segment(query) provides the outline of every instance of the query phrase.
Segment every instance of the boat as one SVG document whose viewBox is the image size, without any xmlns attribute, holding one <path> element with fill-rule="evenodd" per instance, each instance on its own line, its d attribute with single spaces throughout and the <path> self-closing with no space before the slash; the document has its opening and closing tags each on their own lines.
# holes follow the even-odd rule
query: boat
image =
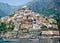
<svg viewBox="0 0 60 43">
<path fill-rule="evenodd" d="M 37 41 L 40 39 L 36 37 L 33 37 L 28 40 Z"/>
<path fill-rule="evenodd" d="M 4 42 L 5 41 L 20 41 L 20 39 L 18 38 L 2 38 Z"/>
</svg>

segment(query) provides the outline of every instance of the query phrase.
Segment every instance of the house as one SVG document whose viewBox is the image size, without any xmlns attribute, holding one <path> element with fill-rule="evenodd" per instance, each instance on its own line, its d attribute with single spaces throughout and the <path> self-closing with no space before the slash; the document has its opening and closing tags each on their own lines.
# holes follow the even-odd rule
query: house
<svg viewBox="0 0 60 43">
<path fill-rule="evenodd" d="M 28 17 L 28 19 L 34 20 L 35 19 L 31 16 L 32 17 Z"/>
<path fill-rule="evenodd" d="M 28 28 L 28 24 L 23 24 L 22 23 L 21 28 Z"/>
<path fill-rule="evenodd" d="M 52 28 L 53 26 L 50 24 L 47 25 L 48 28 Z"/>
<path fill-rule="evenodd" d="M 7 21 L 9 18 L 9 16 L 6 16 L 1 18 L 1 22 L 9 22 Z"/>
<path fill-rule="evenodd" d="M 51 18 L 52 19 L 48 19 L 49 23 L 57 23 L 57 21 Z"/>
<path fill-rule="evenodd" d="M 33 24 L 33 29 L 41 29 L 41 26 L 36 24 Z"/>
<path fill-rule="evenodd" d="M 28 15 L 32 14 L 32 11 L 30 10 L 25 10 L 24 15 Z"/>
<path fill-rule="evenodd" d="M 58 26 L 53 24 L 52 27 L 53 28 L 58 29 Z"/>
<path fill-rule="evenodd" d="M 47 36 L 45 35 L 50 36 L 58 36 L 59 35 L 59 31 L 52 31 L 48 30 L 50 31 L 42 31 L 42 35 Z"/>
<path fill-rule="evenodd" d="M 23 19 L 27 19 L 27 16 L 23 16 Z"/>
<path fill-rule="evenodd" d="M 47 28 L 51 28 L 58 29 L 58 26 L 54 24 L 49 24 L 48 23 Z"/>
<path fill-rule="evenodd" d="M 18 31 L 20 24 L 19 25 L 16 21 L 15 24 L 14 31 Z"/>
<path fill-rule="evenodd" d="M 23 20 L 23 23 L 28 24 L 30 24 L 29 20 Z"/>
<path fill-rule="evenodd" d="M 22 18 L 23 16 L 23 14 L 19 14 L 16 18 Z"/>
</svg>

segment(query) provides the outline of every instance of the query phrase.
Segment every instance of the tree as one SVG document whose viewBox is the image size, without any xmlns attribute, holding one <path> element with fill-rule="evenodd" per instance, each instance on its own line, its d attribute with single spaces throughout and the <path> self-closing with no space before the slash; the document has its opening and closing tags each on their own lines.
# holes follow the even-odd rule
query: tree
<svg viewBox="0 0 60 43">
<path fill-rule="evenodd" d="M 60 34 L 60 22 L 57 23 L 59 32 Z"/>
<path fill-rule="evenodd" d="M 60 23 L 57 23 L 59 30 L 60 28 Z"/>
<path fill-rule="evenodd" d="M 42 28 L 41 26 L 42 30 L 47 30 L 48 29 L 47 26 L 43 25 L 42 24 Z"/>
<path fill-rule="evenodd" d="M 8 24 L 9 28 L 8 26 L 8 30 L 13 31 L 15 26 L 11 20 Z"/>
<path fill-rule="evenodd" d="M 7 30 L 7 26 L 6 23 L 1 22 L 0 25 L 0 31 L 6 31 Z"/>
<path fill-rule="evenodd" d="M 11 17 L 15 16 L 14 15 L 14 13 L 9 16 Z"/>
</svg>

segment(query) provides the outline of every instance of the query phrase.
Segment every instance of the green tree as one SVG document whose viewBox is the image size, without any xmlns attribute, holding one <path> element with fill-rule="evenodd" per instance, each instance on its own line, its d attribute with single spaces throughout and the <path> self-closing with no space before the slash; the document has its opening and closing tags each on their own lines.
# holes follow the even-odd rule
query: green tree
<svg viewBox="0 0 60 43">
<path fill-rule="evenodd" d="M 9 16 L 11 17 L 15 16 L 14 15 L 14 13 Z"/>
<path fill-rule="evenodd" d="M 48 29 L 47 26 L 43 25 L 41 28 L 43 29 L 41 30 L 47 30 Z"/>
<path fill-rule="evenodd" d="M 60 34 L 60 22 L 57 23 L 59 32 Z"/>
<path fill-rule="evenodd" d="M 2 22 L 0 24 L 0 31 L 6 31 L 7 29 L 7 24 Z"/>
<path fill-rule="evenodd" d="M 11 20 L 8 24 L 9 26 L 8 31 L 10 28 L 10 31 L 13 31 L 15 26 Z"/>
</svg>

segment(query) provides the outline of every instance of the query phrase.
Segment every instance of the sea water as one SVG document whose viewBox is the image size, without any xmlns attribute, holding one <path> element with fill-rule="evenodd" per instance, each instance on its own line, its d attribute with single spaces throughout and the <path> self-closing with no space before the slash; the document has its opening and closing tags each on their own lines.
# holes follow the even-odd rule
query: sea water
<svg viewBox="0 0 60 43">
<path fill-rule="evenodd" d="M 0 41 L 0 43 L 60 43 L 59 41 L 60 39 L 40 39 L 36 41 L 27 39 L 22 39 L 19 41 Z M 1 40 L 1 39 L 0 38 L 0 40 Z"/>
</svg>

